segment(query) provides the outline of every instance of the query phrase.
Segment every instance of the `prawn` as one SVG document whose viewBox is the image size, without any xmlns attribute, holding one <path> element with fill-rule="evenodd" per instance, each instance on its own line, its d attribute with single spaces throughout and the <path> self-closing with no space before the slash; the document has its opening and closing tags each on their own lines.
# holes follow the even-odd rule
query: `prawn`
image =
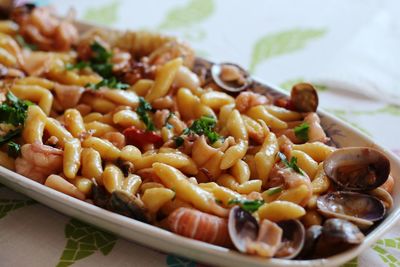
<svg viewBox="0 0 400 267">
<path fill-rule="evenodd" d="M 218 217 L 214 215 L 208 214 L 194 209 L 182 207 L 176 210 L 168 216 L 167 222 L 170 230 L 175 233 L 180 235 L 194 239 L 213 244 L 228 247 L 232 244 L 231 243 L 228 232 L 228 224 L 227 219 Z"/>
<path fill-rule="evenodd" d="M 38 143 L 34 142 L 36 143 L 30 144 L 26 144 L 21 147 L 21 157 L 18 157 L 15 162 L 16 172 L 42 184 L 44 183 L 46 178 L 51 174 L 60 172 L 62 170 L 63 160 L 63 152 L 62 150 Z"/>
<path fill-rule="evenodd" d="M 315 113 L 311 112 L 304 118 L 304 122 L 308 123 L 309 127 L 308 134 L 309 140 L 307 141 L 311 142 L 315 142 L 319 141 L 323 143 L 327 142 L 329 140 L 320 124 L 320 120 L 319 116 Z"/>
<path fill-rule="evenodd" d="M 247 92 L 243 92 L 238 95 L 235 101 L 236 105 L 236 109 L 237 109 L 242 113 L 243 113 L 247 110 L 252 107 L 269 103 L 269 101 L 267 97 L 263 95 L 257 93 L 246 91 Z"/>
<path fill-rule="evenodd" d="M 299 199 L 297 204 L 301 206 L 305 206 L 311 198 L 312 194 L 312 187 L 310 178 L 303 172 L 299 173 L 288 167 L 283 167 L 279 164 L 276 164 L 272 170 L 268 181 L 267 188 L 277 187 L 281 187 L 283 189 L 281 194 L 276 197 L 286 195 L 291 195 L 289 194 L 284 194 L 291 190 L 295 190 L 301 187 L 301 186 L 305 186 L 307 190 L 303 195 L 302 199 Z"/>
</svg>

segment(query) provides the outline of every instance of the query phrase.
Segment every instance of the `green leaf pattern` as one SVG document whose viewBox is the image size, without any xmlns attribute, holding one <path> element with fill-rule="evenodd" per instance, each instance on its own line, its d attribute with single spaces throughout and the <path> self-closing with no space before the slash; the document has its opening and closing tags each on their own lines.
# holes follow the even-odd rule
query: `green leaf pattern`
<svg viewBox="0 0 400 267">
<path fill-rule="evenodd" d="M 83 18 L 86 20 L 100 24 L 112 24 L 116 22 L 118 18 L 118 9 L 120 5 L 120 1 L 111 1 L 111 2 L 99 7 L 94 7 L 87 9 L 85 13 Z"/>
<path fill-rule="evenodd" d="M 342 265 L 341 267 L 357 267 L 358 265 L 358 258 L 355 258 L 350 261 Z"/>
<path fill-rule="evenodd" d="M 288 91 L 290 91 L 295 84 L 307 82 L 308 83 L 312 83 L 315 88 L 320 92 L 323 92 L 328 90 L 328 87 L 325 85 L 305 80 L 307 79 L 301 78 L 297 78 L 295 79 L 291 79 L 284 82 L 280 84 L 280 87 L 285 90 Z"/>
<path fill-rule="evenodd" d="M 290 30 L 267 35 L 258 40 L 254 46 L 250 66 L 250 71 L 254 72 L 257 65 L 266 60 L 273 57 L 293 52 L 305 48 L 309 41 L 322 37 L 326 33 L 326 29 L 299 29 L 298 28 Z"/>
<path fill-rule="evenodd" d="M 391 267 L 400 266 L 400 261 L 387 250 L 393 249 L 400 250 L 400 238 L 396 238 L 392 239 L 386 238 L 388 239 L 382 239 L 380 240 L 372 247 L 374 251 L 376 251 L 381 259 L 387 266 Z"/>
<path fill-rule="evenodd" d="M 168 29 L 185 28 L 201 22 L 211 16 L 214 11 L 214 4 L 213 0 L 191 0 L 184 6 L 179 6 L 174 8 L 168 12 L 163 22 L 160 24 L 159 29 L 163 30 Z"/>
<path fill-rule="evenodd" d="M 30 199 L 26 200 L 12 199 L 0 199 L 0 219 L 4 217 L 10 212 L 20 208 L 35 204 L 36 203 L 34 200 Z"/>
<path fill-rule="evenodd" d="M 180 257 L 173 255 L 168 255 L 166 258 L 166 263 L 168 267 L 196 267 L 196 263 L 188 259 Z"/>
<path fill-rule="evenodd" d="M 71 219 L 71 221 L 66 225 L 65 230 L 65 235 L 67 239 L 67 243 L 65 248 L 61 256 L 57 267 L 63 267 L 68 266 L 83 258 L 87 257 L 91 255 L 98 250 L 104 255 L 107 255 L 111 251 L 115 244 L 117 239 L 116 236 L 98 229 L 94 227 L 87 224 L 81 222 L 75 219 Z"/>
</svg>

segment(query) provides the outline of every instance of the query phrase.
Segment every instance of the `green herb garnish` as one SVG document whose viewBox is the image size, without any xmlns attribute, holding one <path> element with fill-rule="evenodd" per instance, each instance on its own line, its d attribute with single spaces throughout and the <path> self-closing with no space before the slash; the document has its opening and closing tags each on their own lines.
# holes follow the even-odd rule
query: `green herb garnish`
<svg viewBox="0 0 400 267">
<path fill-rule="evenodd" d="M 94 54 L 90 60 L 90 65 L 92 69 L 106 79 L 111 77 L 112 75 L 112 64 L 109 62 L 112 56 L 112 53 L 106 50 L 102 45 L 97 42 L 93 42 L 91 45 L 91 49 Z"/>
<path fill-rule="evenodd" d="M 86 61 L 81 61 L 75 64 L 69 63 L 68 62 L 65 66 L 66 70 L 71 70 L 76 69 L 80 70 L 85 68 L 91 65 L 90 64 L 90 63 Z"/>
<path fill-rule="evenodd" d="M 152 110 L 152 108 L 151 104 L 146 101 L 143 97 L 139 97 L 139 105 L 137 109 L 136 108 L 136 113 L 138 114 L 140 118 L 144 123 L 145 124 L 148 131 L 154 131 L 155 129 L 155 127 L 148 114 L 149 113 L 147 112 Z"/>
<path fill-rule="evenodd" d="M 223 204 L 222 200 L 216 198 L 215 201 L 217 204 L 222 205 Z"/>
<path fill-rule="evenodd" d="M 9 141 L 15 137 L 16 137 L 21 134 L 22 130 L 22 128 L 17 128 L 16 130 L 12 130 L 8 132 L 8 133 L 3 136 L 0 137 L 0 145 L 1 145 Z"/>
<path fill-rule="evenodd" d="M 241 208 L 251 213 L 256 211 L 265 203 L 264 200 L 249 200 L 233 199 L 228 202 L 228 205 L 238 204 Z"/>
<path fill-rule="evenodd" d="M 272 196 L 276 194 L 281 193 L 283 191 L 282 187 L 278 186 L 279 187 L 274 187 L 270 188 L 264 192 L 269 196 Z"/>
<path fill-rule="evenodd" d="M 294 132 L 297 138 L 304 142 L 307 142 L 309 139 L 308 132 L 309 128 L 309 124 L 305 122 L 298 126 L 294 128 Z"/>
<path fill-rule="evenodd" d="M 91 49 L 93 54 L 89 61 L 81 61 L 75 64 L 66 63 L 66 69 L 69 70 L 77 69 L 80 70 L 84 68 L 89 67 L 98 74 L 103 77 L 102 81 L 96 84 L 90 83 L 85 86 L 91 89 L 98 89 L 101 87 L 107 87 L 113 89 L 119 89 L 123 90 L 128 89 L 129 85 L 118 81 L 114 75 L 113 77 L 112 70 L 113 66 L 110 61 L 113 54 L 109 51 L 98 42 L 93 42 L 91 45 Z"/>
<path fill-rule="evenodd" d="M 130 87 L 128 86 L 130 85 L 123 83 L 119 82 L 115 77 L 111 77 L 110 79 L 104 79 L 98 83 L 96 84 L 90 83 L 85 85 L 85 87 L 96 90 L 102 87 L 106 87 L 112 89 L 117 89 L 124 90 Z"/>
<path fill-rule="evenodd" d="M 293 169 L 296 172 L 300 174 L 304 175 L 303 171 L 301 170 L 297 164 L 297 158 L 295 157 L 291 157 L 290 163 L 284 154 L 280 152 L 278 152 L 278 155 L 283 163 L 288 167 Z"/>
<path fill-rule="evenodd" d="M 15 39 L 20 46 L 24 48 L 26 48 L 32 51 L 38 50 L 38 49 L 37 45 L 33 44 L 31 44 L 27 43 L 23 36 L 18 34 L 18 35 L 15 36 Z"/>
<path fill-rule="evenodd" d="M 187 135 L 193 133 L 200 135 L 204 135 L 207 137 L 211 144 L 212 144 L 221 138 L 218 133 L 214 131 L 214 129 L 216 125 L 216 121 L 213 117 L 207 116 L 202 116 L 201 118 L 194 121 L 190 127 L 185 129 L 182 134 Z"/>
<path fill-rule="evenodd" d="M 17 158 L 21 153 L 21 146 L 18 144 L 12 141 L 11 141 L 7 143 L 7 150 L 8 154 L 10 157 Z"/>
<path fill-rule="evenodd" d="M 175 143 L 175 146 L 178 147 L 182 146 L 184 142 L 184 139 L 180 136 L 176 136 L 178 137 L 174 137 L 173 139 Z"/>
<path fill-rule="evenodd" d="M 28 107 L 33 104 L 29 101 L 21 100 L 16 97 L 13 93 L 9 91 L 6 96 L 6 101 L 1 104 L 0 107 L 0 122 L 2 123 L 6 123 L 11 124 L 15 126 L 19 126 L 23 124 L 25 120 L 27 115 L 27 111 Z"/>
</svg>

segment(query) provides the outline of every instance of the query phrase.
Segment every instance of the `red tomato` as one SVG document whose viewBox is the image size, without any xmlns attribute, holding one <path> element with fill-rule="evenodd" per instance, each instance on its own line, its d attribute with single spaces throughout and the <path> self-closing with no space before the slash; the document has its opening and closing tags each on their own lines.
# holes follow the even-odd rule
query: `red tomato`
<svg viewBox="0 0 400 267">
<path fill-rule="evenodd" d="M 133 145 L 142 148 L 144 145 L 149 144 L 153 144 L 157 146 L 161 146 L 162 144 L 162 138 L 160 135 L 153 131 L 145 131 L 132 126 L 133 127 L 126 128 L 123 132 L 124 135 L 126 139 L 126 143 L 130 145 Z"/>
</svg>

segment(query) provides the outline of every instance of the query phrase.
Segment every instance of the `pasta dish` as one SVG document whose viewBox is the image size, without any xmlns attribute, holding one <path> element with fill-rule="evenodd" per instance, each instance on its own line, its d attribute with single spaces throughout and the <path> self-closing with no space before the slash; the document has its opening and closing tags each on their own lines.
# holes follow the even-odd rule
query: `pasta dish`
<svg viewBox="0 0 400 267">
<path fill-rule="evenodd" d="M 393 202 L 391 194 L 394 184 L 389 161 L 380 151 L 365 147 L 336 148 L 324 130 L 317 112 L 318 96 L 314 87 L 307 83 L 295 84 L 289 97 L 268 91 L 239 66 L 231 63 L 216 64 L 197 57 L 190 45 L 176 38 L 144 32 L 121 32 L 104 29 L 91 29 L 81 33 L 70 17 L 59 19 L 49 7 L 23 5 L 13 9 L 8 18 L 0 21 L 0 165 L 48 187 L 97 206 L 170 231 L 179 235 L 253 255 L 269 258 L 304 259 L 329 257 L 361 243 L 369 230 L 385 217 Z"/>
</svg>

